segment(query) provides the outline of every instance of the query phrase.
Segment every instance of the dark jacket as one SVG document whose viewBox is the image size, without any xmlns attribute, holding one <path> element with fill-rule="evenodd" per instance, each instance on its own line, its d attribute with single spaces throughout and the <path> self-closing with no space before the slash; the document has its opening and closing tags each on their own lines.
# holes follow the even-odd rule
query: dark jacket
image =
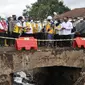
<svg viewBox="0 0 85 85">
<path fill-rule="evenodd" d="M 81 21 L 81 22 L 77 24 L 75 28 L 76 28 L 76 32 L 80 33 L 81 34 L 85 33 L 85 20 Z"/>
</svg>

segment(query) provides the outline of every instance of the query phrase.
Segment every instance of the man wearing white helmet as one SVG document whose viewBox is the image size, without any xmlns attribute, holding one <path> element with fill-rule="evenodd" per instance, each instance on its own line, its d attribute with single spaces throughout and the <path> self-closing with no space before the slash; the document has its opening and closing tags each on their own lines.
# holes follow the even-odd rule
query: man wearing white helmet
<svg viewBox="0 0 85 85">
<path fill-rule="evenodd" d="M 46 29 L 47 33 L 47 39 L 51 39 L 52 41 L 53 37 L 54 30 L 53 25 L 52 16 L 48 16 L 47 19 Z M 47 43 L 50 44 L 51 44 L 52 47 L 52 42 Z"/>
<path fill-rule="evenodd" d="M 48 16 L 47 19 L 48 20 L 52 20 L 52 16 Z"/>
</svg>

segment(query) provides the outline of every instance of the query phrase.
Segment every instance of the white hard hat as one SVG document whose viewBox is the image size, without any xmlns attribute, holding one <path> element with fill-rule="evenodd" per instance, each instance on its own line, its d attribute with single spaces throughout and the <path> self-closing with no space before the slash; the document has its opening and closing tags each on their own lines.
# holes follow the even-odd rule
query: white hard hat
<svg viewBox="0 0 85 85">
<path fill-rule="evenodd" d="M 52 14 L 57 15 L 57 13 L 55 12 Z"/>
<path fill-rule="evenodd" d="M 48 16 L 47 19 L 48 20 L 52 20 L 52 16 Z"/>
</svg>

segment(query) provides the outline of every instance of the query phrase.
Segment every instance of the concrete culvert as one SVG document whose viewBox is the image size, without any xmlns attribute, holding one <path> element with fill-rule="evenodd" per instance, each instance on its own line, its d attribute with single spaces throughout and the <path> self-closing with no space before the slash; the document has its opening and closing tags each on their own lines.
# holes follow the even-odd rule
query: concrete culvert
<svg viewBox="0 0 85 85">
<path fill-rule="evenodd" d="M 13 84 L 11 85 L 74 85 L 77 80 L 81 77 L 81 73 L 82 69 L 80 68 L 76 68 L 66 67 L 58 66 L 60 67 L 56 66 L 52 66 L 54 67 L 44 67 L 32 69 L 32 72 L 29 73 L 29 71 L 23 72 L 24 71 L 18 72 L 13 73 Z M 83 83 L 82 82 L 84 81 L 82 81 L 77 85 L 83 85 Z"/>
<path fill-rule="evenodd" d="M 38 68 L 34 70 L 34 80 L 36 83 L 36 85 L 74 85 L 74 84 L 80 76 L 81 69 L 80 68 L 76 68 L 64 67 L 45 67 L 43 68 Z"/>
</svg>

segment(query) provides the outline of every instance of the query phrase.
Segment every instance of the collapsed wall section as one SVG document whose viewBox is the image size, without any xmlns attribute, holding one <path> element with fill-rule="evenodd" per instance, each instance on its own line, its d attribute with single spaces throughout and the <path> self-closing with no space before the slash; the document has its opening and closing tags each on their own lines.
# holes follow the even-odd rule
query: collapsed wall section
<svg viewBox="0 0 85 85">
<path fill-rule="evenodd" d="M 6 50 L 4 49 L 1 51 L 0 49 L 0 77 L 1 75 L 0 79 L 0 83 L 3 83 L 0 85 L 4 85 L 3 82 L 8 82 L 9 85 L 10 85 L 9 82 L 10 83 L 11 79 L 10 74 L 15 72 L 22 71 L 28 71 L 28 69 L 32 69 L 36 68 L 40 67 L 38 68 L 45 67 L 49 67 L 54 66 L 52 67 L 59 66 L 67 67 L 71 68 L 69 67 L 74 68 L 84 68 L 85 66 L 85 50 L 68 49 L 62 48 L 64 49 L 59 48 L 55 49 L 40 48 L 39 50 L 35 51 L 17 51 L 13 49 L 9 50 L 9 48 L 6 48 Z M 46 71 L 46 72 L 50 73 L 47 71 Z"/>
</svg>

